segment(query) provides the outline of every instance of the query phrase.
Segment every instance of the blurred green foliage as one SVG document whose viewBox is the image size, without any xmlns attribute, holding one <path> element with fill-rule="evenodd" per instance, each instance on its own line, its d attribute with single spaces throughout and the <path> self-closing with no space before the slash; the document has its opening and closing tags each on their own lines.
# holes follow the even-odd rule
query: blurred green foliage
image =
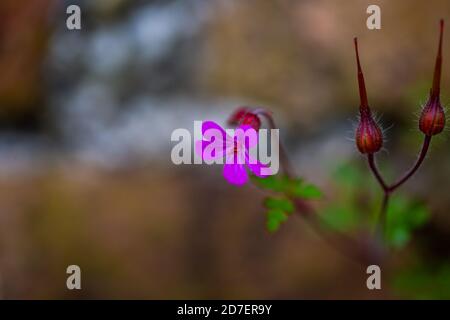
<svg viewBox="0 0 450 320">
<path fill-rule="evenodd" d="M 364 229 L 374 230 L 379 222 L 379 214 L 382 197 L 382 192 L 369 171 L 360 164 L 353 162 L 350 162 L 339 165 L 333 173 L 333 180 L 335 185 L 334 194 L 321 211 L 321 216 L 323 219 L 324 225 L 331 229 L 343 232 L 352 232 Z M 392 196 L 388 206 L 386 221 L 385 240 L 388 245 L 398 249 L 407 245 L 411 238 L 413 231 L 421 227 L 427 222 L 430 215 L 424 204 L 417 200 L 400 193 Z"/>
<path fill-rule="evenodd" d="M 381 203 L 381 191 L 369 172 L 354 162 L 348 162 L 338 166 L 332 175 L 335 186 L 335 192 L 331 199 L 321 208 L 320 213 L 323 223 L 327 228 L 341 232 L 354 232 L 364 229 L 375 229 L 380 218 L 378 214 Z M 268 209 L 266 225 L 269 232 L 276 232 L 280 226 L 295 209 L 291 200 L 297 198 L 305 200 L 318 199 L 322 197 L 322 193 L 319 188 L 298 178 L 293 179 L 280 175 L 261 178 L 253 177 L 253 181 L 261 188 L 279 193 L 278 197 L 267 197 L 263 205 Z M 427 222 L 429 215 L 427 208 L 420 202 L 401 194 L 396 195 L 391 198 L 387 211 L 385 237 L 386 243 L 393 248 L 402 248 L 408 243 L 412 236 L 413 231 Z"/>
<path fill-rule="evenodd" d="M 414 267 L 400 270 L 395 274 L 392 280 L 392 286 L 394 291 L 398 294 L 404 297 L 414 299 L 450 299 L 450 261 L 436 266 L 431 266 L 421 263 Z"/>
<path fill-rule="evenodd" d="M 430 215 L 428 210 L 422 203 L 411 200 L 401 195 L 392 198 L 389 205 L 387 212 L 386 235 L 386 240 L 392 247 L 399 248 L 403 247 L 408 243 L 412 236 L 413 231 L 425 224 L 428 220 Z"/>
</svg>

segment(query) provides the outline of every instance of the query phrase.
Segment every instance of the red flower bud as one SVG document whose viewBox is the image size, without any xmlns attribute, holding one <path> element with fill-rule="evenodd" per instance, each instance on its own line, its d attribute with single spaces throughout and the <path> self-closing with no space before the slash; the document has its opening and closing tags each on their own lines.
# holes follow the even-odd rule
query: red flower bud
<svg viewBox="0 0 450 320">
<path fill-rule="evenodd" d="M 439 98 L 433 101 L 430 99 L 425 106 L 422 111 L 419 122 L 419 128 L 424 134 L 428 136 L 432 136 L 440 133 L 443 131 L 445 124 L 445 113 L 443 108 L 440 103 Z"/>
<path fill-rule="evenodd" d="M 257 131 L 260 129 L 261 125 L 261 121 L 259 117 L 251 108 L 247 107 L 239 107 L 230 117 L 227 122 L 231 125 L 248 125 L 255 129 Z"/>
<path fill-rule="evenodd" d="M 380 150 L 383 144 L 383 134 L 380 128 L 371 116 L 364 116 L 361 113 L 361 118 L 357 128 L 355 137 L 356 139 L 356 144 L 359 151 L 364 154 L 371 154 L 375 153 Z"/>
<path fill-rule="evenodd" d="M 442 47 L 443 31 L 444 23 L 442 19 L 440 22 L 440 34 L 438 51 L 436 59 L 433 82 L 433 84 L 428 101 L 422 111 L 419 122 L 419 128 L 424 134 L 428 136 L 432 136 L 438 134 L 443 131 L 445 124 L 445 113 L 443 108 L 440 102 L 440 83 L 442 64 Z"/>
<path fill-rule="evenodd" d="M 368 104 L 367 94 L 365 86 L 364 78 L 361 67 L 359 57 L 357 38 L 354 39 L 354 40 L 357 63 L 358 79 L 360 99 L 360 120 L 355 135 L 356 144 L 359 151 L 364 154 L 373 154 L 380 150 L 383 144 L 383 134 L 381 129 L 374 119 Z"/>
</svg>

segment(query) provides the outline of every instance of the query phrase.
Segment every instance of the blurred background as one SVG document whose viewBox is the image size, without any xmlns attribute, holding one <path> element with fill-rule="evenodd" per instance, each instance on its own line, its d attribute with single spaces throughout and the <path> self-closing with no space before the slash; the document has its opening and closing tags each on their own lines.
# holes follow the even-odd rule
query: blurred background
<svg viewBox="0 0 450 320">
<path fill-rule="evenodd" d="M 326 210 L 331 202 L 364 215 L 378 207 L 381 197 L 352 141 L 352 122 L 356 121 L 358 98 L 353 38 L 358 35 L 370 104 L 382 117 L 388 140 L 378 160 L 391 180 L 413 163 L 422 139 L 417 129 L 417 114 L 426 100 L 431 83 L 438 38 L 438 19 L 445 18 L 449 25 L 450 4 L 447 0 L 417 1 L 238 0 L 110 0 L 82 1 L 36 0 L 25 1 L 1 0 L 0 13 L 0 298 L 109 298 L 182 299 L 346 298 L 359 299 L 396 298 L 450 298 L 450 146 L 447 132 L 434 139 L 429 157 L 415 178 L 402 188 L 402 199 L 423 207 L 429 217 L 407 240 L 391 255 L 382 273 L 382 290 L 369 291 L 366 287 L 366 268 L 339 254 L 299 219 L 292 218 L 273 235 L 265 231 L 264 194 L 250 185 L 238 188 L 225 183 L 219 166 L 175 166 L 170 159 L 172 131 L 177 128 L 193 129 L 193 120 L 213 120 L 223 124 L 229 114 L 239 105 L 264 106 L 272 111 L 297 173 L 322 188 L 326 197 L 316 205 L 333 218 L 336 210 Z M 450 32 L 447 25 L 444 38 L 443 103 L 450 101 Z M 73 263 L 82 269 L 82 291 L 66 289 L 66 268 Z M 366 9 L 371 3 L 381 6 L 382 29 L 371 31 L 366 28 Z M 66 7 L 77 3 L 81 9 L 81 30 L 66 29 Z M 339 229 L 354 228 L 354 218 L 347 216 L 337 222 Z M 375 203 L 369 205 L 359 194 L 366 185 Z M 351 194 L 341 195 L 342 185 L 347 184 Z"/>
</svg>

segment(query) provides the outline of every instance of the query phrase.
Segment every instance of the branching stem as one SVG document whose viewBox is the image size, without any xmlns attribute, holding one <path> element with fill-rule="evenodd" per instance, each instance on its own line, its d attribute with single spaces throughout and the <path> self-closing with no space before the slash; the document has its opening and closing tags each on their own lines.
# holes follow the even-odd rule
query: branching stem
<svg viewBox="0 0 450 320">
<path fill-rule="evenodd" d="M 296 212 L 305 218 L 308 223 L 314 230 L 319 235 L 330 245 L 334 247 L 338 252 L 359 262 L 365 264 L 369 261 L 380 258 L 376 246 L 368 244 L 337 231 L 331 232 L 324 229 L 315 211 L 308 202 L 297 198 L 292 200 L 295 206 Z M 382 190 L 384 194 L 378 221 L 376 228 L 377 234 L 383 234 L 386 230 L 387 211 L 391 194 L 413 176 L 422 164 L 425 158 L 431 142 L 431 136 L 425 136 L 420 153 L 414 165 L 404 175 L 391 185 L 387 184 L 377 166 L 375 159 L 374 154 L 368 154 L 368 163 L 371 170 Z M 284 147 L 280 142 L 279 148 L 280 152 L 280 165 L 285 174 L 290 178 L 295 178 L 295 175 Z M 271 113 L 261 108 L 254 111 L 266 119 L 271 129 L 277 129 Z"/>
<path fill-rule="evenodd" d="M 382 189 L 384 193 L 383 200 L 376 228 L 376 232 L 382 233 L 386 231 L 387 210 L 391 194 L 412 177 L 417 171 L 423 162 L 429 149 L 431 141 L 431 136 L 425 135 L 421 150 L 414 165 L 400 178 L 395 182 L 391 185 L 386 184 L 376 164 L 375 159 L 373 154 L 368 154 L 368 163 L 371 170 L 377 181 Z"/>
</svg>

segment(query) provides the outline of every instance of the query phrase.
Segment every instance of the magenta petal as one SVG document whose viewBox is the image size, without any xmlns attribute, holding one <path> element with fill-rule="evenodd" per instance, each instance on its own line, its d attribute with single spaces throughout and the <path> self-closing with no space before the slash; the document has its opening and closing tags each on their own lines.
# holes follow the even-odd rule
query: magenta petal
<svg viewBox="0 0 450 320">
<path fill-rule="evenodd" d="M 228 182 L 235 185 L 241 185 L 245 184 L 248 180 L 248 175 L 243 164 L 225 164 L 223 170 L 223 175 Z"/>
<path fill-rule="evenodd" d="M 212 121 L 206 121 L 202 123 L 202 140 L 195 142 L 194 150 L 196 154 L 200 156 L 202 159 L 207 161 L 217 159 L 223 157 L 225 150 L 226 146 L 226 142 L 225 140 L 227 136 L 225 130 L 218 124 Z"/>
<path fill-rule="evenodd" d="M 235 139 L 242 140 L 241 142 L 243 142 L 242 135 L 243 133 L 246 136 L 244 145 L 247 150 L 256 146 L 257 146 L 258 142 L 258 132 L 252 127 L 248 125 L 244 125 L 239 127 L 235 130 Z M 240 137 L 239 139 L 237 138 Z"/>
<path fill-rule="evenodd" d="M 224 138 L 225 136 L 226 138 L 226 133 L 225 131 L 220 125 L 213 121 L 205 121 L 203 122 L 202 123 L 202 135 L 208 130 L 212 129 L 219 130 Z"/>
<path fill-rule="evenodd" d="M 225 151 L 221 145 L 221 144 L 213 141 L 211 142 L 209 141 L 199 140 L 195 142 L 195 153 L 200 156 L 203 160 L 207 161 L 216 159 L 221 158 L 224 156 Z M 208 152 L 208 150 L 212 150 L 212 152 Z"/>
<path fill-rule="evenodd" d="M 259 162 L 258 160 L 254 159 L 248 155 L 246 155 L 246 164 L 251 171 L 258 177 L 264 178 L 272 174 L 270 172 L 265 174 L 264 175 L 261 171 L 262 168 L 266 168 L 266 170 L 264 171 L 270 170 L 267 166 Z"/>
<path fill-rule="evenodd" d="M 210 157 L 213 159 L 217 158 L 223 155 L 227 146 L 227 141 L 229 138 L 224 129 L 218 124 L 212 121 L 206 121 L 202 123 L 202 138 L 204 141 L 202 147 L 203 152 L 206 147 L 212 143 L 214 143 L 213 147 L 217 150 L 221 148 L 223 151 L 216 155 L 214 154 Z"/>
</svg>

